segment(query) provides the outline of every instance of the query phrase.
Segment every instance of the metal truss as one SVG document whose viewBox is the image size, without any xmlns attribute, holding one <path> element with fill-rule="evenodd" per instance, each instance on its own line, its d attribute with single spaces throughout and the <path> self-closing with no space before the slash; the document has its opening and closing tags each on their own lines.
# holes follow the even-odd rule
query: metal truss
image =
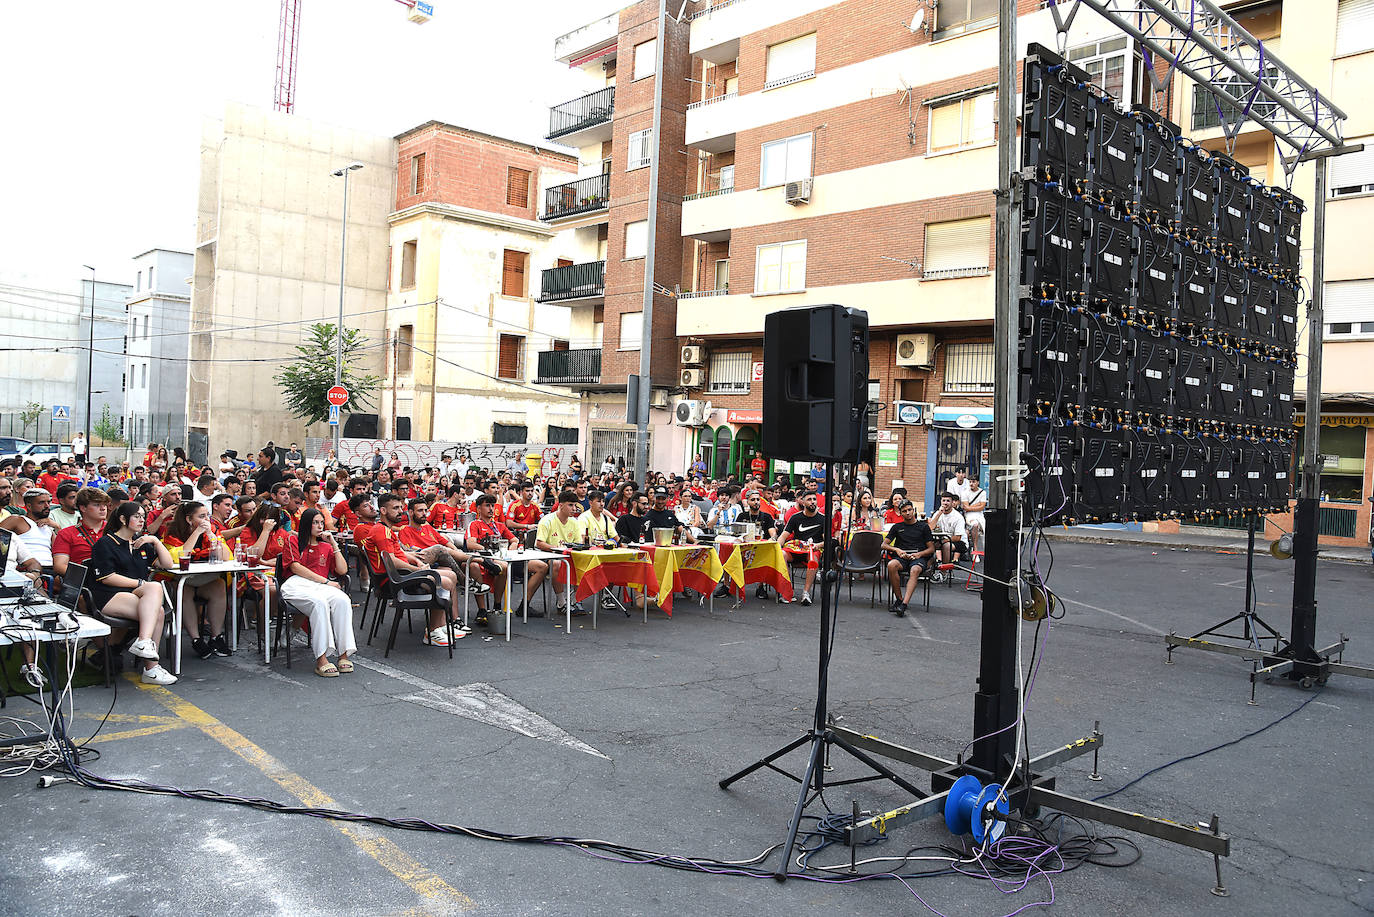
<svg viewBox="0 0 1374 917">
<path fill-rule="evenodd" d="M 1138 42 L 1150 66 L 1156 57 L 1169 66 L 1163 80 L 1158 80 L 1151 66 L 1148 74 L 1156 89 L 1161 89 L 1175 68 L 1209 91 L 1217 105 L 1228 140 L 1233 140 L 1246 119 L 1263 127 L 1294 151 L 1293 159 L 1318 150 L 1342 146 L 1342 123 L 1346 115 L 1210 0 L 1047 0 L 1058 28 L 1065 33 L 1082 4 L 1092 8 Z"/>
</svg>

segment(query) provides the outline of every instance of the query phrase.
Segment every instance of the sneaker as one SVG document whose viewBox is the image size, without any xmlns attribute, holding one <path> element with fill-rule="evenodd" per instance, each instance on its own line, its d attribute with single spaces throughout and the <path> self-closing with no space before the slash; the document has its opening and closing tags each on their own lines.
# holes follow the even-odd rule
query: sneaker
<svg viewBox="0 0 1374 917">
<path fill-rule="evenodd" d="M 22 664 L 19 671 L 26 683 L 35 688 L 40 690 L 44 687 L 46 682 L 37 663 L 32 664 Z"/>
<path fill-rule="evenodd" d="M 456 633 L 463 634 L 471 633 L 473 628 L 470 626 L 456 621 L 453 626 Z"/>
<path fill-rule="evenodd" d="M 764 586 L 761 585 L 756 588 L 754 595 L 755 599 L 764 600 L 768 599 L 768 594 Z"/>
<path fill-rule="evenodd" d="M 941 571 L 932 571 L 930 575 L 930 582 L 933 584 L 942 584 L 945 580 L 945 574 Z"/>
<path fill-rule="evenodd" d="M 898 614 L 900 611 L 902 602 L 894 598 L 889 605 L 888 611 L 894 614 Z"/>
<path fill-rule="evenodd" d="M 144 659 L 150 659 L 155 660 L 159 658 L 159 654 L 154 641 L 148 638 L 141 638 L 133 641 L 128 648 L 128 652 L 137 657 Z"/>
<path fill-rule="evenodd" d="M 608 596 L 601 600 L 601 608 L 607 610 L 615 610 L 619 607 L 614 599 Z"/>
<path fill-rule="evenodd" d="M 422 644 L 445 647 L 450 645 L 447 628 L 441 627 L 426 632 L 422 637 Z"/>
<path fill-rule="evenodd" d="M 717 587 L 713 593 L 713 597 L 720 598 L 728 597 L 729 593 L 728 587 L 723 583 Z"/>
<path fill-rule="evenodd" d="M 468 591 L 474 594 L 481 595 L 487 594 L 491 592 L 491 588 L 488 584 L 478 581 L 468 580 Z"/>
<path fill-rule="evenodd" d="M 214 650 L 211 642 L 204 637 L 196 637 L 191 642 L 191 646 L 193 651 L 198 658 L 203 659 L 208 658 L 214 654 Z"/>
<path fill-rule="evenodd" d="M 222 634 L 213 638 L 210 642 L 211 647 L 215 656 L 222 657 L 231 657 L 233 654 L 229 647 L 225 636 Z"/>
<path fill-rule="evenodd" d="M 895 613 L 897 617 L 904 617 L 908 609 L 907 603 L 900 603 Z"/>
<path fill-rule="evenodd" d="M 811 597 L 809 593 L 803 593 L 799 601 L 799 604 L 806 606 L 812 605 L 812 601 Z"/>
<path fill-rule="evenodd" d="M 142 674 L 141 679 L 143 683 L 165 686 L 174 684 L 178 681 L 177 677 L 173 675 L 160 665 L 156 665 L 150 669 L 145 669 Z"/>
</svg>

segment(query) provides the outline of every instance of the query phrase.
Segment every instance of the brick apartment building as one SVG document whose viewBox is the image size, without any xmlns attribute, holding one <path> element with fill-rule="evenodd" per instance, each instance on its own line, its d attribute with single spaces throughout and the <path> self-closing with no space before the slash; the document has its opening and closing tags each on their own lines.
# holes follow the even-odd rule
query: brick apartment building
<svg viewBox="0 0 1374 917">
<path fill-rule="evenodd" d="M 683 427 L 669 410 L 654 412 L 654 455 L 654 468 L 682 469 L 699 455 L 717 477 L 747 471 L 760 439 L 763 317 L 774 310 L 831 302 L 867 311 L 871 327 L 870 430 L 865 456 L 875 469 L 879 496 L 899 480 L 926 509 L 958 464 L 986 480 L 986 440 L 991 427 L 995 150 L 996 3 L 986 0 L 734 0 L 688 3 L 679 21 L 674 3 L 664 31 L 663 136 L 644 141 L 652 120 L 658 3 L 645 0 L 556 39 L 555 57 L 605 83 L 603 88 L 552 109 L 549 138 L 579 148 L 577 190 L 550 189 L 541 218 L 597 240 L 601 285 L 564 298 L 544 278 L 546 302 L 561 298 L 601 328 L 595 377 L 547 377 L 582 391 L 582 423 L 593 459 L 623 418 L 624 374 L 637 370 L 649 156 L 661 156 L 652 336 L 654 379 L 665 407 L 693 401 L 701 422 Z M 1098 16 L 1077 17 L 1068 54 L 1120 99 L 1139 100 L 1145 95 L 1139 55 Z M 1039 0 L 1019 0 L 1020 40 L 1054 46 L 1054 22 Z M 764 459 L 772 472 L 805 473 L 809 468 Z"/>
</svg>

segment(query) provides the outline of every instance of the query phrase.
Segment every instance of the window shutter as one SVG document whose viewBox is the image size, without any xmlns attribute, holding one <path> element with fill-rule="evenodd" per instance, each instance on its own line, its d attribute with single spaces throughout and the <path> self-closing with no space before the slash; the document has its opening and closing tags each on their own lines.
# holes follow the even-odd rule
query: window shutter
<svg viewBox="0 0 1374 917">
<path fill-rule="evenodd" d="M 1323 321 L 1328 324 L 1333 324 L 1346 322 L 1355 323 L 1374 321 L 1374 280 L 1329 282 L 1324 285 Z"/>
<path fill-rule="evenodd" d="M 504 379 L 514 379 L 519 377 L 519 354 L 522 337 L 514 335 L 501 334 L 499 345 L 498 376 Z"/>
<path fill-rule="evenodd" d="M 811 34 L 770 46 L 767 51 L 766 82 L 772 83 L 815 72 L 816 33 Z"/>
<path fill-rule="evenodd" d="M 1365 186 L 1374 185 L 1374 140 L 1370 140 L 1363 151 L 1333 157 L 1330 161 L 1330 172 L 1327 186 L 1333 193 L 1345 189 L 1354 189 L 1350 193 L 1356 193 Z M 1369 1 L 1374 7 L 1374 0 Z"/>
<path fill-rule="evenodd" d="M 957 101 L 932 107 L 929 122 L 928 152 L 936 152 L 956 148 L 961 144 L 962 134 L 962 103 Z"/>
<path fill-rule="evenodd" d="M 987 216 L 973 219 L 931 224 L 927 224 L 923 271 L 925 275 L 946 271 L 987 269 L 989 265 L 989 253 L 991 220 Z"/>
<path fill-rule="evenodd" d="M 503 262 L 502 295 L 514 297 L 523 297 L 526 291 L 525 280 L 527 254 L 522 252 L 505 250 Z"/>
<path fill-rule="evenodd" d="M 524 208 L 529 206 L 529 189 L 530 171 L 508 166 L 508 181 L 506 201 L 507 205 Z"/>
<path fill-rule="evenodd" d="M 552 344 L 552 350 L 556 352 L 567 352 L 570 348 L 569 342 L 566 340 L 559 340 L 555 339 Z"/>
<path fill-rule="evenodd" d="M 1374 0 L 1340 0 L 1338 11 L 1335 54 L 1339 56 L 1374 48 Z"/>
</svg>

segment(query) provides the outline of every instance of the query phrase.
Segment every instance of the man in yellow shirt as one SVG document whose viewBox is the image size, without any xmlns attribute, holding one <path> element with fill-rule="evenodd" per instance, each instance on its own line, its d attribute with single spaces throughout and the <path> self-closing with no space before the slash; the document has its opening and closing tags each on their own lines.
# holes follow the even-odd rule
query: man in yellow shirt
<svg viewBox="0 0 1374 917">
<path fill-rule="evenodd" d="M 555 511 L 543 517 L 538 524 L 535 545 L 539 551 L 561 552 L 567 544 L 583 544 L 584 533 L 582 525 L 576 516 L 581 511 L 581 504 L 575 492 L 571 490 L 565 490 L 560 493 Z M 572 582 L 567 583 L 565 595 L 560 604 L 571 602 Z M 586 613 L 575 607 L 572 613 L 579 614 Z"/>
</svg>

